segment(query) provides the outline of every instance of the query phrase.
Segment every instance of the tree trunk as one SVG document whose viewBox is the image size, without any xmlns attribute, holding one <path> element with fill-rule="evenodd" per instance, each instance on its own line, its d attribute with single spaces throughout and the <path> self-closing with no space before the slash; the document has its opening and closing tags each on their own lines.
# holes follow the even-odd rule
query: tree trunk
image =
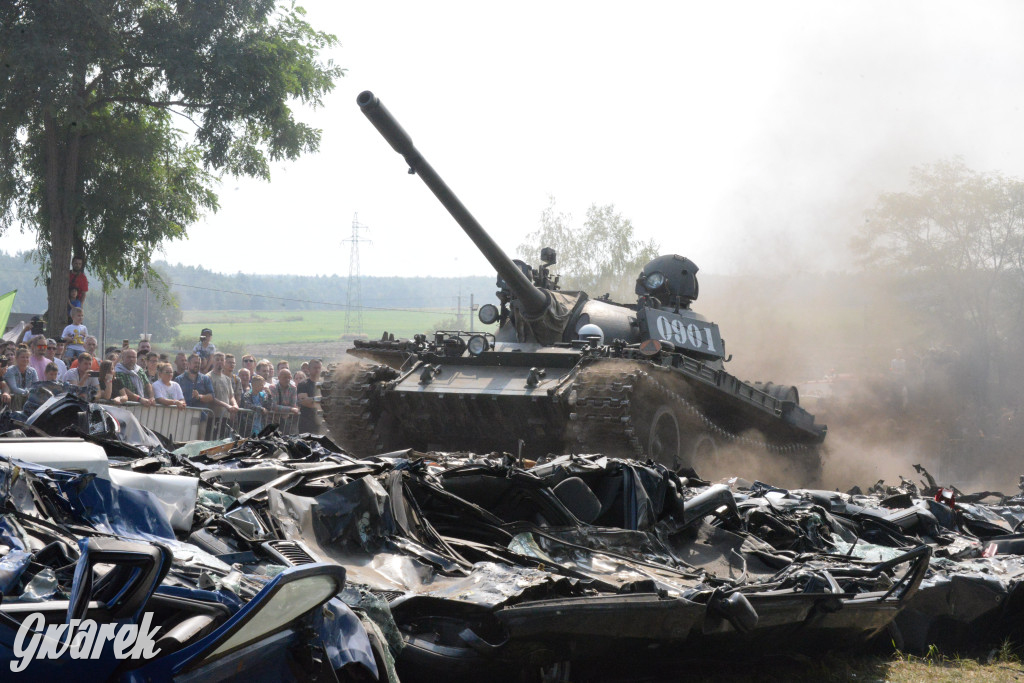
<svg viewBox="0 0 1024 683">
<path fill-rule="evenodd" d="M 66 325 L 69 288 L 68 272 L 70 267 L 75 239 L 75 221 L 77 201 L 77 175 L 81 137 L 76 126 L 62 141 L 57 119 L 48 111 L 45 116 L 46 156 L 45 202 L 49 235 L 49 282 L 47 288 L 47 298 L 48 308 L 46 318 L 47 337 L 58 338 Z"/>
</svg>

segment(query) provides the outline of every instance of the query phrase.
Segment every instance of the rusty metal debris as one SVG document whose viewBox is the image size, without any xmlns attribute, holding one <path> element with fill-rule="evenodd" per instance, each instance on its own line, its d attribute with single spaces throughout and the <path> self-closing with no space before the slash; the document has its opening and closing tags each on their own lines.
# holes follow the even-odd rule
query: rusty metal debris
<svg viewBox="0 0 1024 683">
<path fill-rule="evenodd" d="M 28 614 L 40 611 L 48 624 L 89 617 L 101 624 L 151 618 L 162 652 L 150 661 L 36 659 L 29 670 L 48 676 L 88 669 L 91 679 L 168 680 L 188 670 L 203 678 L 241 666 L 235 675 L 280 680 L 530 679 L 581 680 L 624 657 L 653 666 L 719 651 L 767 652 L 856 648 L 883 641 L 908 651 L 997 637 L 1021 618 L 1020 579 L 1024 574 L 1024 496 L 943 490 L 922 470 L 922 481 L 846 492 L 789 489 L 736 479 L 716 484 L 681 476 L 659 464 L 593 454 L 550 456 L 524 462 L 511 454 L 425 453 L 408 450 L 357 459 L 321 435 L 282 436 L 271 428 L 251 439 L 185 444 L 172 450 L 144 429 L 126 431 L 102 406 L 58 395 L 22 423 L 34 436 L 9 431 L 0 438 L 0 652 L 14 662 L 13 638 Z M 334 583 L 281 626 L 223 648 L 249 613 L 270 608 L 291 582 L 316 579 Z M 282 658 L 271 670 L 257 652 Z"/>
</svg>

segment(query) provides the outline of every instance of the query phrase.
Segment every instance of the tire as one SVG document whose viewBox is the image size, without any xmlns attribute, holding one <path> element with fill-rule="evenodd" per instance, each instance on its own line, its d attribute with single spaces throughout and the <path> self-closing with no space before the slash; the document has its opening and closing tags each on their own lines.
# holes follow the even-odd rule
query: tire
<svg viewBox="0 0 1024 683">
<path fill-rule="evenodd" d="M 398 449 L 402 441 L 396 418 L 386 409 L 384 397 L 385 385 L 400 374 L 386 365 L 373 365 L 361 363 L 354 372 L 339 372 L 347 369 L 343 366 L 333 369 L 330 377 L 326 378 L 322 388 L 324 421 L 333 440 L 349 452 L 357 456 L 367 456 Z"/>
</svg>

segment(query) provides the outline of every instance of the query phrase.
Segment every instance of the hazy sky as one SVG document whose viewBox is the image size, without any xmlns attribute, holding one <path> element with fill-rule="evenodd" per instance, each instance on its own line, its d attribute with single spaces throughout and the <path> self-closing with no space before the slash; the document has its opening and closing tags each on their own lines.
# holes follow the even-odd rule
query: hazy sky
<svg viewBox="0 0 1024 683">
<path fill-rule="evenodd" d="M 900 189 L 911 166 L 961 154 L 972 168 L 1024 177 L 1024 87 L 1024 4 L 1009 2 L 516 2 L 364 2 L 300 0 L 314 26 L 338 35 L 340 46 L 329 56 L 348 70 L 322 108 L 300 118 L 324 130 L 321 152 L 274 168 L 272 182 L 224 179 L 219 213 L 190 228 L 191 239 L 167 245 L 166 259 L 228 272 L 348 274 L 348 238 L 355 212 L 369 229 L 360 253 L 363 274 L 468 275 L 492 271 L 447 213 L 363 117 L 353 101 L 363 89 L 373 89 L 409 133 L 420 150 L 502 247 L 514 251 L 553 195 L 560 209 L 581 219 L 590 203 L 614 203 L 642 238 L 656 237 L 665 252 L 682 253 L 708 272 L 729 273 L 747 269 L 845 267 L 847 232 L 881 189 Z M 7 249 L 26 248 L 30 241 L 11 236 L 4 240 Z"/>
</svg>

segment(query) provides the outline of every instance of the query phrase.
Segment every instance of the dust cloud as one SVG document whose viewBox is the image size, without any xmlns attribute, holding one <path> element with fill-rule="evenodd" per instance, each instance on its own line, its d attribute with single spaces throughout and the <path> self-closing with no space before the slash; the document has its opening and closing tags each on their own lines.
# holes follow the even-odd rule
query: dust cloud
<svg viewBox="0 0 1024 683">
<path fill-rule="evenodd" d="M 1024 140 L 1018 118 L 1024 100 L 1018 88 L 1007 87 L 1024 64 L 1024 50 L 1003 28 L 1018 22 L 1022 8 L 1003 5 L 984 8 L 946 5 L 946 11 L 927 20 L 929 40 L 917 41 L 923 13 L 907 5 L 873 25 L 868 43 L 852 8 L 850 25 L 825 34 L 809 32 L 796 38 L 771 90 L 756 106 L 762 117 L 754 128 L 735 131 L 742 142 L 730 151 L 733 170 L 711 226 L 688 226 L 681 236 L 661 240 L 663 249 L 684 254 L 700 266 L 701 292 L 692 308 L 720 325 L 727 352 L 733 356 L 725 369 L 742 379 L 798 385 L 803 406 L 829 427 L 822 484 L 829 488 L 867 487 L 880 479 L 897 484 L 901 475 L 919 481 L 912 465 L 921 463 L 940 483 L 966 490 L 999 490 L 1013 495 L 1024 467 L 1024 404 L 1018 387 L 1024 386 L 1024 358 L 1014 342 L 1024 330 L 1012 329 L 999 340 L 999 348 L 980 349 L 970 328 L 944 329 L 939 321 L 956 317 L 892 285 L 890 274 L 865 272 L 849 245 L 881 193 L 907 191 L 911 169 L 960 155 L 971 169 L 1024 178 Z M 714 246 L 686 235 L 715 234 Z M 891 370 L 900 349 L 906 370 Z"/>
</svg>

